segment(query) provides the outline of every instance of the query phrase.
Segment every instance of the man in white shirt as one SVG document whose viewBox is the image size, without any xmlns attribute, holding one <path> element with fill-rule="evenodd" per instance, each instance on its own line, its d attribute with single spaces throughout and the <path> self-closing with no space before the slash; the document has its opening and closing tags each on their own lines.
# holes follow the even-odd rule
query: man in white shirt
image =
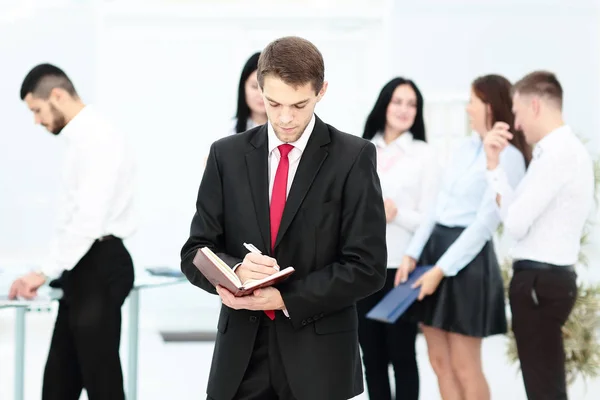
<svg viewBox="0 0 600 400">
<path fill-rule="evenodd" d="M 50 132 L 63 138 L 67 145 L 61 217 L 48 257 L 38 271 L 30 273 L 13 282 L 9 297 L 33 298 L 41 285 L 50 280 L 63 290 L 45 371 L 42 398 L 46 400 L 77 400 L 84 387 L 90 399 L 124 400 L 123 380 L 119 354 L 121 323 L 121 306 L 134 284 L 133 262 L 122 240 L 132 234 L 136 225 L 133 214 L 134 174 L 133 160 L 125 139 L 91 106 L 86 106 L 79 97 L 72 83 L 62 70 L 50 64 L 41 64 L 32 69 L 23 81 L 20 95 L 34 115 L 35 123 L 43 126 Z"/>
<path fill-rule="evenodd" d="M 501 123 L 485 139 L 489 181 L 496 193 L 496 199 L 506 232 L 517 242 L 512 250 L 514 275 L 510 285 L 510 301 L 513 319 L 512 323 L 528 399 L 567 399 L 565 376 L 565 357 L 561 330 L 575 303 L 577 292 L 575 265 L 578 259 L 582 232 L 593 203 L 594 184 L 593 165 L 585 148 L 562 118 L 562 88 L 553 73 L 537 71 L 526 76 L 514 85 L 513 110 L 515 114 L 515 128 L 522 130 L 530 145 L 534 145 L 533 158 L 525 177 L 514 192 L 507 183 L 506 176 L 498 164 L 498 155 L 512 135 Z"/>
</svg>

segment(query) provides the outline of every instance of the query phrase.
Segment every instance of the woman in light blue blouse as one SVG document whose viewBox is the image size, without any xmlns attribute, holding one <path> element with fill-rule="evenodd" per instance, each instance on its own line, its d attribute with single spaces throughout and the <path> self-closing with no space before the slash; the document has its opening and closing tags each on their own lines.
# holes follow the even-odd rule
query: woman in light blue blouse
<svg viewBox="0 0 600 400">
<path fill-rule="evenodd" d="M 411 309 L 420 321 L 427 342 L 430 361 L 437 376 L 442 399 L 486 400 L 490 398 L 489 389 L 481 365 L 481 339 L 491 335 L 507 333 L 507 326 L 502 278 L 492 239 L 500 221 L 495 206 L 493 193 L 486 180 L 486 158 L 483 148 L 482 138 L 498 120 L 508 123 L 514 135 L 510 145 L 502 152 L 500 163 L 507 174 L 511 184 L 514 188 L 524 175 L 531 154 L 522 133 L 514 131 L 510 82 L 499 75 L 486 75 L 475 80 L 472 85 L 471 96 L 467 109 L 474 134 L 459 145 L 453 155 L 443 178 L 441 189 L 429 218 L 420 225 L 406 251 L 396 277 L 395 285 L 401 283 L 416 265 L 435 265 L 414 286 L 420 288 L 419 302 Z"/>
</svg>

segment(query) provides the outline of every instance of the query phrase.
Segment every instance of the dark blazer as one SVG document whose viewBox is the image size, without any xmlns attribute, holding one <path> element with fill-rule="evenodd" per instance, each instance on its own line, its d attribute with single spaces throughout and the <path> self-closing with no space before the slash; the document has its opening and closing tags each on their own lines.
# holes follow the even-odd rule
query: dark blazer
<svg viewBox="0 0 600 400">
<path fill-rule="evenodd" d="M 270 250 L 268 152 L 267 126 L 263 125 L 240 134 L 224 138 L 212 144 L 198 195 L 196 211 L 192 221 L 190 237 L 181 250 L 181 268 L 191 283 L 211 293 L 217 292 L 191 262 L 198 248 L 208 246 L 231 266 L 241 261 L 248 251 L 242 246 L 244 242 L 252 243 L 264 253 L 277 259 L 280 267 L 293 266 L 296 271 L 288 280 L 277 285 L 290 316 L 289 320 L 280 310 L 275 320 L 282 361 L 293 395 L 300 400 L 340 400 L 354 397 L 363 391 L 362 369 L 357 338 L 357 322 L 356 302 L 380 289 L 384 284 L 386 273 L 386 221 L 381 190 L 376 168 L 376 153 L 374 145 L 364 139 L 340 132 L 316 118 L 315 127 L 303 153 L 287 199 L 273 255 Z M 222 305 L 207 392 L 215 400 L 232 400 L 242 379 L 252 352 L 262 311 L 234 310 Z"/>
</svg>

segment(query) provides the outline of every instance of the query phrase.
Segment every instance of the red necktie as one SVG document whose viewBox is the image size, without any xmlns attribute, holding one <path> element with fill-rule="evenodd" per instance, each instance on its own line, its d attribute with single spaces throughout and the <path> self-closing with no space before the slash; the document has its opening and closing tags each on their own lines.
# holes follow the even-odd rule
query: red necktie
<svg viewBox="0 0 600 400">
<path fill-rule="evenodd" d="M 270 205 L 271 248 L 271 252 L 273 253 L 278 232 L 286 201 L 287 195 L 289 164 L 288 154 L 293 148 L 293 146 L 289 144 L 283 144 L 278 147 L 280 154 L 280 160 L 275 175 Z M 275 314 L 273 310 L 265 310 L 265 312 L 272 321 L 275 317 Z"/>
</svg>

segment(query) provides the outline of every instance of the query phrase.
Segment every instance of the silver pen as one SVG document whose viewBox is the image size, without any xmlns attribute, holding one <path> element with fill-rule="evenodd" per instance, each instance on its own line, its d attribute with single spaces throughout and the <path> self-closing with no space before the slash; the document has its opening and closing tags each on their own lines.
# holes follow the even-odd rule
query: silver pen
<svg viewBox="0 0 600 400">
<path fill-rule="evenodd" d="M 257 254 L 262 254 L 262 252 L 257 248 L 253 245 L 248 243 L 243 243 L 244 247 L 251 252 Z"/>
</svg>

